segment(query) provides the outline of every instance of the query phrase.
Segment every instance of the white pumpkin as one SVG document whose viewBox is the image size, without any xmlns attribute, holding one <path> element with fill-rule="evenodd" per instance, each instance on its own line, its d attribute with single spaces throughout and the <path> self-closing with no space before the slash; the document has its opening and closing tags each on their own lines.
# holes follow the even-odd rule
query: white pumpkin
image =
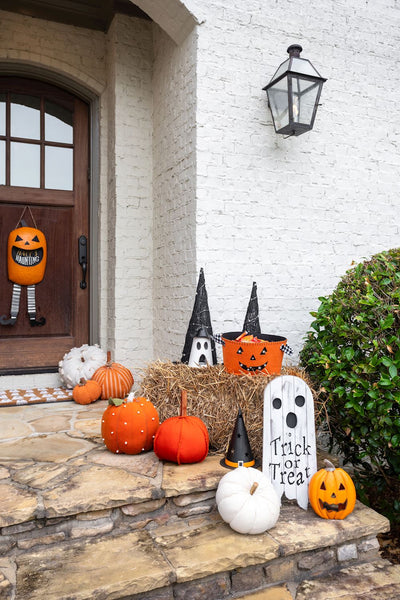
<svg viewBox="0 0 400 600">
<path fill-rule="evenodd" d="M 80 347 L 75 347 L 65 354 L 63 358 L 59 363 L 59 374 L 64 385 L 68 388 L 74 388 L 80 382 L 81 378 L 89 380 L 98 368 L 105 365 L 107 358 L 106 352 L 101 349 L 98 345 L 91 345 L 85 344 Z"/>
<path fill-rule="evenodd" d="M 254 468 L 239 466 L 222 477 L 217 488 L 216 497 L 217 508 L 222 519 L 230 525 L 232 529 L 243 534 L 259 534 L 273 527 L 279 518 L 280 510 L 280 500 L 268 478 L 260 471 Z"/>
</svg>

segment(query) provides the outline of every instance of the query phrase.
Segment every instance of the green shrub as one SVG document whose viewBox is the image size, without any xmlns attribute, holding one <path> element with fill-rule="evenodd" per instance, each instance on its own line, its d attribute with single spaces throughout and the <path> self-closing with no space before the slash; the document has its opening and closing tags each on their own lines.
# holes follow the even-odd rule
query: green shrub
<svg viewBox="0 0 400 600">
<path fill-rule="evenodd" d="M 317 312 L 311 313 L 314 318 L 300 357 L 315 386 L 320 388 L 320 399 L 325 402 L 328 425 L 332 440 L 337 446 L 345 461 L 353 463 L 361 477 L 358 481 L 359 493 L 364 501 L 376 494 L 387 500 L 390 506 L 381 507 L 386 514 L 400 511 L 400 274 L 400 248 L 378 254 L 348 271 L 331 295 L 319 299 L 321 303 Z M 397 493 L 386 493 L 394 488 Z"/>
</svg>

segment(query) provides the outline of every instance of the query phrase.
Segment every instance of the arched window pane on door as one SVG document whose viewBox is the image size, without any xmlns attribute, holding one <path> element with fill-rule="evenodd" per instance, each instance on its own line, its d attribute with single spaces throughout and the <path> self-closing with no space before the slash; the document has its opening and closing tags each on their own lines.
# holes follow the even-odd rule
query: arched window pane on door
<svg viewBox="0 0 400 600">
<path fill-rule="evenodd" d="M 10 155 L 10 182 L 11 186 L 39 188 L 40 186 L 40 145 L 16 142 L 11 142 Z"/>
<path fill-rule="evenodd" d="M 0 136 L 5 136 L 6 134 L 6 95 L 4 94 L 0 94 Z"/>
<path fill-rule="evenodd" d="M 53 102 L 47 101 L 45 103 L 45 140 L 47 141 L 71 144 L 73 143 L 73 115 L 71 111 Z"/>
<path fill-rule="evenodd" d="M 33 96 L 22 94 L 11 94 L 10 111 L 11 130 L 10 133 L 12 137 L 40 140 L 40 98 Z"/>
<path fill-rule="evenodd" d="M 69 190 L 73 190 L 73 151 L 71 148 L 67 148 L 52 146 L 45 146 L 45 189 Z"/>
<path fill-rule="evenodd" d="M 0 141 L 0 185 L 5 185 L 6 177 L 6 154 L 5 141 Z"/>
</svg>

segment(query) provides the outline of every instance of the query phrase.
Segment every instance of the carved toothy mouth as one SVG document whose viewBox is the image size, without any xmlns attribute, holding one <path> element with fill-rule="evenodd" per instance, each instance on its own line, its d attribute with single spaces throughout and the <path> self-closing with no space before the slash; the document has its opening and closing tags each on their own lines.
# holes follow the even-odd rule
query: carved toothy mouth
<svg viewBox="0 0 400 600">
<path fill-rule="evenodd" d="M 43 257 L 43 248 L 39 248 L 34 250 L 26 250 L 18 248 L 14 246 L 12 248 L 12 257 L 14 261 L 19 265 L 29 267 L 38 265 L 42 261 Z"/>
<path fill-rule="evenodd" d="M 261 371 L 265 369 L 268 363 L 268 361 L 263 364 L 264 365 L 256 366 L 248 366 L 244 364 L 239 361 L 239 364 L 240 368 L 246 371 L 253 372 Z"/>
<path fill-rule="evenodd" d="M 322 502 L 320 498 L 319 500 L 320 508 L 328 511 L 332 511 L 336 512 L 341 511 L 346 509 L 347 505 L 347 499 L 344 503 L 334 504 L 329 504 L 326 502 Z"/>
</svg>

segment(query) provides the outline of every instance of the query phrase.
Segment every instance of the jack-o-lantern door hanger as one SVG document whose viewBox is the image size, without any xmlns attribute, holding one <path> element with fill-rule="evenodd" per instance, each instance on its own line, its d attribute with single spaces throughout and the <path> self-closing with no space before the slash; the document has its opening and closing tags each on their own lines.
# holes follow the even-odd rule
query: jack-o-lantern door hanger
<svg viewBox="0 0 400 600">
<path fill-rule="evenodd" d="M 27 308 L 30 326 L 43 326 L 46 321 L 44 317 L 36 320 L 36 285 L 42 281 L 45 273 L 47 257 L 47 243 L 43 232 L 38 229 L 29 206 L 25 207 L 19 221 L 20 225 L 10 232 L 8 239 L 7 258 L 8 278 L 13 284 L 10 315 L 9 319 L 4 315 L 0 317 L 0 325 L 14 325 L 18 317 L 22 285 L 27 287 Z M 22 218 L 28 207 L 34 226 L 30 228 Z"/>
</svg>

